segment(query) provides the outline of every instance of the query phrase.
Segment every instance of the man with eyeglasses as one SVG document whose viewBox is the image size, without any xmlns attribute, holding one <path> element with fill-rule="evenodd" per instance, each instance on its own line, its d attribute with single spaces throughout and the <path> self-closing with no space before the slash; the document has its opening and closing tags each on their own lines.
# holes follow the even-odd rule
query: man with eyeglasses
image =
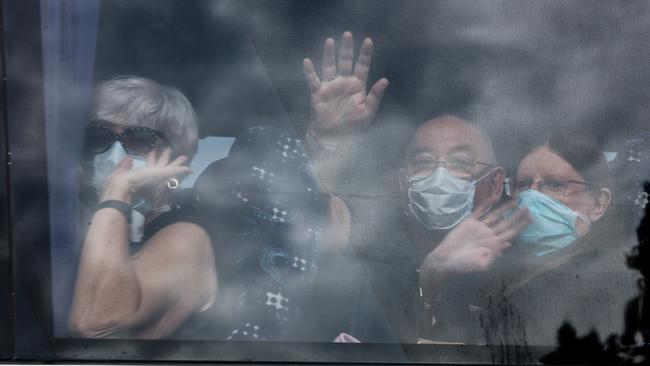
<svg viewBox="0 0 650 366">
<path fill-rule="evenodd" d="M 505 219 L 503 213 L 514 208 L 514 203 L 496 207 L 501 198 L 505 176 L 504 170 L 496 163 L 489 138 L 475 126 L 457 117 L 443 116 L 428 121 L 417 129 L 409 145 L 399 176 L 401 198 L 386 218 L 374 219 L 387 207 L 378 196 L 365 208 L 356 207 L 354 197 L 341 197 L 345 203 L 338 208 L 339 216 L 349 221 L 352 252 L 364 262 L 362 273 L 368 276 L 372 287 L 366 297 L 376 297 L 383 311 L 374 312 L 379 317 L 385 316 L 385 321 L 395 334 L 396 341 L 410 344 L 417 340 L 416 323 L 434 325 L 442 315 L 436 314 L 436 302 L 442 288 L 452 277 L 486 270 L 530 220 L 526 210 L 517 210 Z M 312 122 L 306 136 L 306 142 L 325 188 L 331 191 L 347 149 L 355 143 L 355 136 L 373 120 L 388 82 L 381 78 L 365 93 L 373 46 L 371 39 L 364 40 L 356 63 L 353 68 L 353 41 L 351 32 L 344 32 L 337 64 L 335 60 L 335 41 L 329 38 L 325 41 L 321 77 L 316 74 L 312 61 L 305 58 L 304 69 L 311 95 Z M 376 339 L 377 324 L 373 332 L 361 332 L 364 315 L 366 323 L 381 322 L 364 313 L 353 321 L 359 333 L 371 339 L 359 337 L 362 341 L 385 341 Z M 369 302 L 360 300 L 357 307 L 369 306 L 363 312 L 371 312 Z M 425 320 L 415 321 L 419 313 L 426 313 Z M 323 265 L 320 271 L 328 271 Z"/>
</svg>

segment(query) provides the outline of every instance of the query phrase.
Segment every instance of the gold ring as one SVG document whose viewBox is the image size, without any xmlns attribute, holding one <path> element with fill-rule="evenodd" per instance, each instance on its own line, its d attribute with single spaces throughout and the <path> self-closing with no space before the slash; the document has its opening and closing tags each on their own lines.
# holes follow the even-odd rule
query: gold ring
<svg viewBox="0 0 650 366">
<path fill-rule="evenodd" d="M 180 183 L 178 179 L 176 178 L 171 178 L 165 182 L 168 188 L 172 190 L 178 188 L 180 185 Z"/>
</svg>

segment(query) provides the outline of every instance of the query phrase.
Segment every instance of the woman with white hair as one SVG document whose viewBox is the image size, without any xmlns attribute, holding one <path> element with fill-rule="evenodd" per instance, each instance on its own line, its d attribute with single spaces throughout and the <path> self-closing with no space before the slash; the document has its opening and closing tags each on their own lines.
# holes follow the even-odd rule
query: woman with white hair
<svg viewBox="0 0 650 366">
<path fill-rule="evenodd" d="M 91 121 L 87 128 L 84 149 L 84 173 L 96 193 L 97 205 L 90 221 L 80 257 L 70 321 L 71 329 L 80 336 L 95 337 L 161 338 L 171 336 L 193 316 L 211 306 L 216 296 L 217 281 L 212 244 L 208 234 L 199 224 L 193 211 L 173 203 L 169 192 L 178 187 L 180 178 L 190 172 L 188 164 L 196 151 L 198 131 L 195 113 L 189 101 L 180 91 L 143 78 L 130 76 L 115 78 L 100 84 L 96 92 Z"/>
</svg>

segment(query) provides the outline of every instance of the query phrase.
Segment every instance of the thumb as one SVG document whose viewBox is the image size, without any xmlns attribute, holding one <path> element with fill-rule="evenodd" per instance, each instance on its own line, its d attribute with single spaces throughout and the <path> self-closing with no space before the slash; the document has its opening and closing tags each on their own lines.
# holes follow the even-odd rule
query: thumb
<svg viewBox="0 0 650 366">
<path fill-rule="evenodd" d="M 377 111 L 384 93 L 389 83 L 386 78 L 382 78 L 375 83 L 371 88 L 366 99 L 366 103 L 370 111 L 370 113 L 374 115 Z"/>
</svg>

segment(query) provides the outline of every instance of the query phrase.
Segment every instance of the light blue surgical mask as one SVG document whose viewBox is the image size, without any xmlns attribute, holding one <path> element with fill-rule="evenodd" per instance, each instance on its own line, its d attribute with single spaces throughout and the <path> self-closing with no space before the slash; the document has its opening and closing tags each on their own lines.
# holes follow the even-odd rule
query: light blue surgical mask
<svg viewBox="0 0 650 366">
<path fill-rule="evenodd" d="M 442 230 L 452 228 L 472 213 L 476 184 L 489 175 L 493 170 L 488 171 L 485 175 L 475 181 L 469 181 L 457 178 L 450 174 L 446 168 L 438 167 L 428 177 L 415 177 L 409 178 L 408 199 L 408 213 L 413 216 L 426 228 L 430 230 Z"/>
<path fill-rule="evenodd" d="M 93 170 L 92 185 L 98 194 L 102 191 L 104 183 L 123 159 L 128 155 L 120 142 L 116 141 L 108 150 L 102 153 L 95 155 L 93 161 Z M 133 162 L 132 169 L 146 166 L 146 160 L 144 157 L 136 156 L 131 156 Z"/>
<path fill-rule="evenodd" d="M 573 210 L 561 202 L 547 195 L 532 189 L 528 189 L 518 194 L 517 199 L 519 208 L 527 208 L 530 214 L 532 221 L 519 235 L 519 242 L 526 246 L 537 256 L 545 255 L 566 247 L 575 242 L 578 237 L 576 229 L 576 223 L 578 219 L 584 221 L 589 227 L 592 223 L 585 214 Z"/>
</svg>

